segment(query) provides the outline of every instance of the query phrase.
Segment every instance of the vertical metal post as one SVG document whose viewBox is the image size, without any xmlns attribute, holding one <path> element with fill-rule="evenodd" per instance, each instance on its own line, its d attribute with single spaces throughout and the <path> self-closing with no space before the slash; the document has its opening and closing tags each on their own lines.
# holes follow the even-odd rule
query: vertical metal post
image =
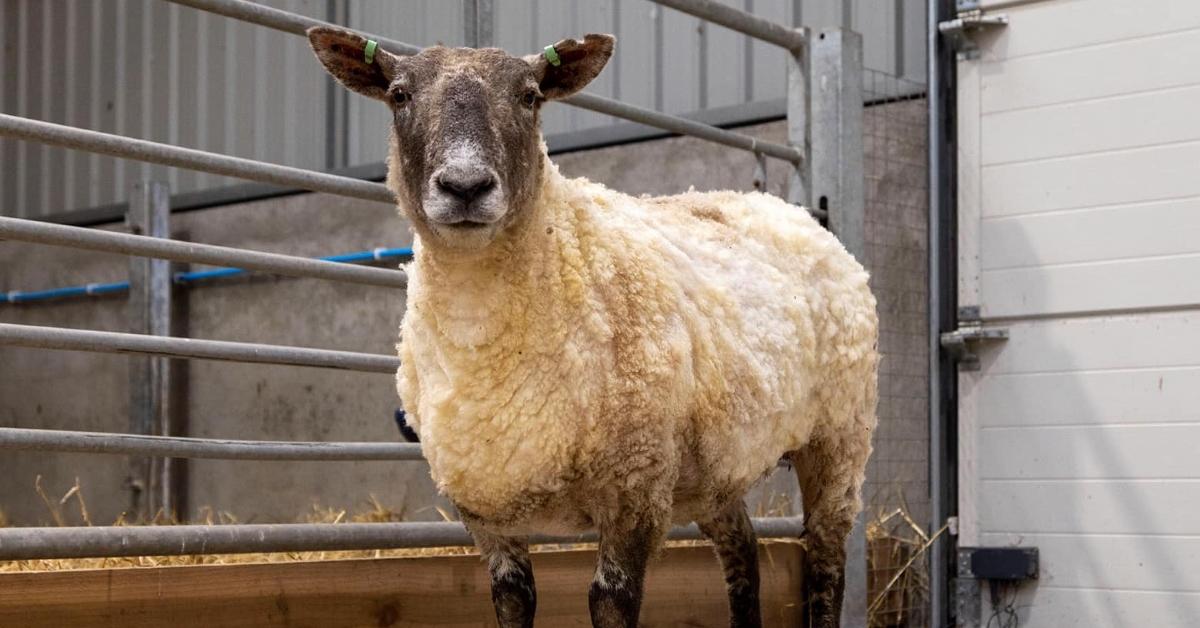
<svg viewBox="0 0 1200 628">
<path fill-rule="evenodd" d="M 956 82 L 957 78 L 952 48 L 939 34 L 938 23 L 953 16 L 954 3 L 949 0 L 928 0 L 927 6 L 928 148 L 929 181 L 928 250 L 929 299 L 928 303 L 929 469 L 931 529 L 938 529 L 957 511 L 956 464 L 957 416 L 957 368 L 942 353 L 939 342 L 941 332 L 953 329 L 957 322 L 956 257 L 956 140 L 954 130 Z M 933 543 L 929 551 L 931 628 L 945 628 L 951 625 L 952 591 L 954 541 L 943 536 Z"/>
<path fill-rule="evenodd" d="M 861 260 L 865 251 L 863 150 L 862 36 L 847 29 L 838 28 L 821 31 L 811 42 L 810 78 L 812 94 L 811 116 L 812 196 L 815 206 L 829 212 L 829 226 L 851 253 Z"/>
<path fill-rule="evenodd" d="M 812 102 L 810 111 L 811 171 L 811 195 L 815 207 L 828 211 L 828 225 L 850 252 L 863 262 L 865 254 L 865 216 L 862 69 L 862 36 L 846 28 L 822 30 L 810 42 L 810 85 Z M 864 511 L 859 516 L 848 540 L 842 625 L 846 628 L 867 626 L 867 560 Z"/>
<path fill-rule="evenodd" d="M 344 88 L 330 75 L 326 75 L 324 79 L 326 104 L 325 115 L 325 163 L 326 171 L 349 166 L 349 104 L 350 92 Z M 350 6 L 346 3 L 327 0 L 325 20 L 331 23 L 348 26 L 350 22 Z"/>
<path fill-rule="evenodd" d="M 464 46 L 478 48 L 494 46 L 493 27 L 493 0 L 464 0 L 464 21 L 465 29 Z"/>
<path fill-rule="evenodd" d="M 789 144 L 802 151 L 805 159 L 794 166 L 788 182 L 787 193 L 787 202 L 813 208 L 813 199 L 811 195 L 811 135 L 810 130 L 811 114 L 810 109 L 809 58 L 811 54 L 811 41 L 802 50 L 791 54 L 788 59 L 786 106 Z M 806 39 L 812 35 L 806 26 L 796 29 L 805 35 Z"/>
<path fill-rule="evenodd" d="M 130 289 L 129 309 L 130 333 L 170 336 L 171 298 L 170 261 L 132 256 L 129 269 Z M 130 434 L 167 435 L 171 434 L 168 407 L 169 384 L 168 361 L 165 357 L 134 356 L 129 359 L 130 403 Z M 151 518 L 160 509 L 170 515 L 172 507 L 170 459 L 131 458 L 128 482 L 131 493 L 131 513 Z M 167 185 L 157 182 L 139 182 L 132 187 L 126 219 L 127 226 L 136 234 L 164 238 L 169 237 L 169 191 Z"/>
</svg>

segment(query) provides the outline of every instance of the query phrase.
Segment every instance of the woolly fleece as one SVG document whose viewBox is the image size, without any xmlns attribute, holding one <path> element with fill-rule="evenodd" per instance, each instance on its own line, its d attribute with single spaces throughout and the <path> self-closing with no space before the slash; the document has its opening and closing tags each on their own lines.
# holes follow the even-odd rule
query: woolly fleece
<svg viewBox="0 0 1200 628">
<path fill-rule="evenodd" d="M 619 510 L 661 511 L 676 522 L 707 519 L 773 468 L 783 453 L 800 450 L 815 437 L 835 445 L 824 451 L 846 461 L 858 487 L 875 422 L 877 321 L 867 273 L 834 236 L 803 210 L 772 196 L 756 193 L 714 192 L 639 199 L 583 179 L 565 179 L 543 153 L 544 171 L 540 193 L 523 228 L 492 244 L 484 258 L 457 264 L 435 257 L 416 243 L 401 334 L 398 390 L 421 441 L 439 489 L 463 509 L 503 531 L 567 532 L 615 519 Z"/>
</svg>

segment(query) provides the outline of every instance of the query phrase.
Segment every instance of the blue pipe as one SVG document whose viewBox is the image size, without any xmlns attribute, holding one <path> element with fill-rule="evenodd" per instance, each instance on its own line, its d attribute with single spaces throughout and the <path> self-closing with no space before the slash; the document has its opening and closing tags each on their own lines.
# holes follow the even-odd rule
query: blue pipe
<svg viewBox="0 0 1200 628">
<path fill-rule="evenodd" d="M 130 287 L 128 281 L 56 288 L 31 292 L 13 291 L 0 293 L 0 303 L 24 303 L 70 297 L 110 294 L 128 291 Z M 361 263 L 401 257 L 409 257 L 413 254 L 411 248 L 378 248 L 372 250 L 333 255 L 317 258 L 326 261 L 345 263 Z M 241 275 L 250 272 L 239 268 L 221 268 L 211 270 L 176 273 L 173 279 L 176 284 L 187 285 L 200 281 Z"/>
</svg>

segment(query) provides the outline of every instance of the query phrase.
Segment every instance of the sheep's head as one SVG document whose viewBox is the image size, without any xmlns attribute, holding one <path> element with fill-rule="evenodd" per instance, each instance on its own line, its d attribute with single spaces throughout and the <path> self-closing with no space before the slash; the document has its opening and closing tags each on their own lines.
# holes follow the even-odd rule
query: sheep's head
<svg viewBox="0 0 1200 628">
<path fill-rule="evenodd" d="M 599 74 L 613 52 L 613 36 L 589 34 L 581 41 L 570 39 L 555 44 L 553 51 L 517 58 L 495 48 L 482 49 L 431 47 L 414 56 L 398 56 L 379 49 L 367 54 L 368 39 L 349 31 L 316 26 L 308 31 L 309 41 L 325 69 L 348 89 L 387 103 L 393 114 L 389 184 L 423 240 L 434 246 L 460 250 L 481 250 L 520 221 L 536 200 L 544 168 L 538 114 L 544 101 L 563 98 L 580 90 Z"/>
</svg>

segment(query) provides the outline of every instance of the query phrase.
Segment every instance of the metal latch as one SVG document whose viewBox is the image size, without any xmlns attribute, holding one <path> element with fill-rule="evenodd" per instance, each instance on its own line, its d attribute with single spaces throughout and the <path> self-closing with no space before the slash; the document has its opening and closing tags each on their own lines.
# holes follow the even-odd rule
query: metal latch
<svg viewBox="0 0 1200 628">
<path fill-rule="evenodd" d="M 970 10 L 960 12 L 957 18 L 938 23 L 938 31 L 949 38 L 953 47 L 961 59 L 973 59 L 979 56 L 978 44 L 971 37 L 976 33 L 991 28 L 999 28 L 1008 25 L 1008 17 L 1003 14 L 988 15 L 984 13 L 981 9 L 975 8 Z"/>
<path fill-rule="evenodd" d="M 960 628 L 979 628 L 983 626 L 981 614 L 983 583 L 1005 582 L 1014 583 L 1038 578 L 1039 550 L 1035 547 L 959 547 L 956 553 L 956 576 L 953 581 L 955 600 L 955 625 Z"/>
<path fill-rule="evenodd" d="M 976 352 L 976 347 L 979 343 L 1000 341 L 1007 340 L 1009 333 L 1007 328 L 997 327 L 985 327 L 981 321 L 960 322 L 960 327 L 954 331 L 941 334 L 940 339 L 940 344 L 960 366 L 963 370 L 972 371 L 980 369 L 979 357 Z"/>
</svg>

